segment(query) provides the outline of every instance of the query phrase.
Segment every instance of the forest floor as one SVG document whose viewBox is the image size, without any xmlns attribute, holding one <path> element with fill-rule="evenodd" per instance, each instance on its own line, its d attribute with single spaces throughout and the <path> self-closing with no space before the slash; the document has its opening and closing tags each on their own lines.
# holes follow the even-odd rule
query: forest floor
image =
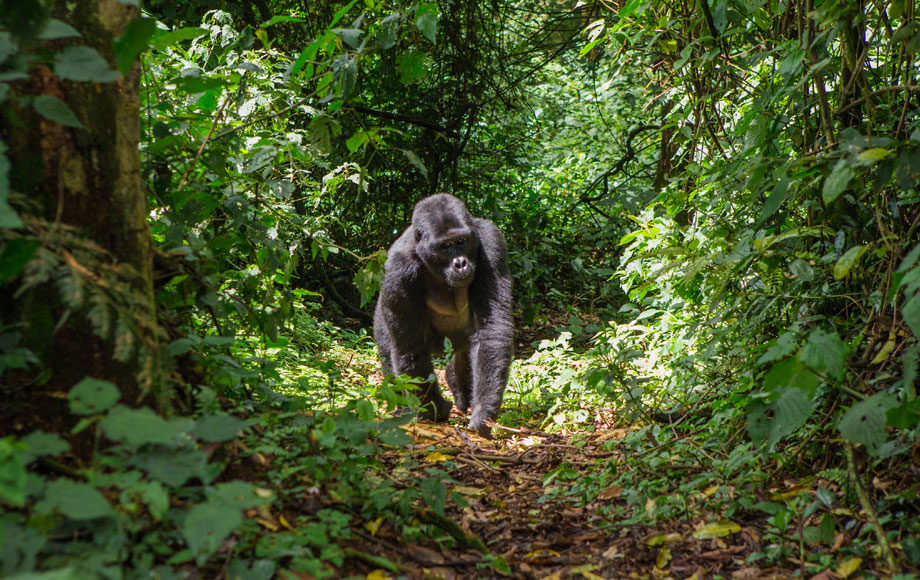
<svg viewBox="0 0 920 580">
<path fill-rule="evenodd" d="M 618 459 L 615 442 L 626 436 L 628 428 L 610 428 L 589 433 L 553 434 L 527 429 L 496 428 L 491 441 L 454 426 L 419 422 L 407 428 L 415 443 L 410 448 L 419 477 L 434 464 L 456 481 L 450 490 L 462 494 L 468 506 L 448 501 L 443 514 L 428 513 L 425 520 L 446 530 L 454 541 L 438 544 L 424 539 L 408 544 L 393 528 L 366 526 L 358 531 L 357 553 L 381 556 L 399 564 L 399 576 L 422 579 L 513 578 L 529 579 L 598 578 L 788 578 L 794 571 L 776 568 L 760 568 L 746 564 L 746 556 L 760 549 L 758 525 L 762 520 L 739 525 L 726 521 L 715 525 L 700 518 L 663 521 L 654 526 L 622 522 L 628 518 L 602 517 L 604 513 L 629 512 L 621 486 L 611 485 L 587 503 L 566 493 L 566 488 L 601 471 L 605 462 Z M 345 567 L 380 580 L 393 576 L 355 560 Z M 392 450 L 388 459 L 395 469 L 405 464 L 405 450 Z M 837 578 L 832 573 L 821 578 Z"/>
</svg>

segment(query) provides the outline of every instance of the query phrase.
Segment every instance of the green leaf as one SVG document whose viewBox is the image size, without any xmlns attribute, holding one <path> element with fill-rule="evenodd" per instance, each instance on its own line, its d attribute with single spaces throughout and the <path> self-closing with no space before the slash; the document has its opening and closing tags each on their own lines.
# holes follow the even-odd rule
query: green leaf
<svg viewBox="0 0 920 580">
<path fill-rule="evenodd" d="M 176 89 L 191 94 L 201 93 L 215 89 L 219 89 L 229 85 L 230 81 L 224 78 L 201 76 L 188 76 L 175 79 L 171 82 L 175 84 Z"/>
<path fill-rule="evenodd" d="M 869 249 L 869 246 L 854 246 L 847 251 L 844 255 L 839 258 L 835 265 L 833 270 L 834 278 L 838 280 L 845 278 L 849 273 L 852 268 L 863 254 Z"/>
<path fill-rule="evenodd" d="M 162 521 L 164 517 L 168 514 L 169 504 L 169 496 L 167 491 L 159 481 L 144 481 L 140 495 L 141 499 L 147 506 L 151 516 L 157 521 Z"/>
<path fill-rule="evenodd" d="M 272 496 L 266 497 L 261 497 L 255 494 L 255 486 L 251 483 L 237 480 L 218 484 L 215 487 L 215 494 L 214 498 L 218 498 L 228 505 L 233 505 L 240 509 L 246 509 L 260 505 L 269 505 L 272 501 Z"/>
<path fill-rule="evenodd" d="M 764 390 L 773 393 L 779 393 L 783 390 L 792 387 L 799 388 L 810 396 L 816 392 L 818 377 L 811 371 L 795 359 L 788 359 L 774 365 L 764 378 Z"/>
<path fill-rule="evenodd" d="M 183 525 L 182 532 L 188 546 L 195 555 L 195 559 L 199 566 L 203 565 L 233 531 L 242 524 L 242 519 L 240 509 L 219 500 L 210 500 L 192 507 L 189 511 Z"/>
<path fill-rule="evenodd" d="M 352 28 L 336 28 L 331 31 L 336 34 L 343 42 L 351 48 L 354 49 L 358 48 L 360 42 L 360 38 L 363 33 L 362 29 Z"/>
<path fill-rule="evenodd" d="M 267 28 L 279 23 L 294 22 L 305 22 L 304 18 L 300 18 L 287 15 L 275 15 L 270 20 L 263 24 L 263 28 Z"/>
<path fill-rule="evenodd" d="M 49 19 L 43 30 L 38 36 L 39 39 L 44 40 L 52 40 L 64 38 L 81 37 L 81 35 L 78 31 L 68 24 L 58 19 Z"/>
<path fill-rule="evenodd" d="M 437 4 L 432 2 L 421 2 L 415 12 L 415 23 L 420 32 L 429 40 L 434 44 L 436 44 L 437 27 L 439 18 L 439 12 Z"/>
<path fill-rule="evenodd" d="M 843 416 L 838 425 L 838 429 L 848 441 L 865 446 L 870 455 L 875 456 L 887 439 L 886 422 L 886 413 L 898 405 L 896 397 L 883 391 L 853 405 Z"/>
<path fill-rule="evenodd" d="M 35 238 L 25 237 L 11 239 L 0 251 L 0 282 L 7 282 L 15 278 L 25 267 L 35 254 L 40 243 Z"/>
<path fill-rule="evenodd" d="M 846 188 L 849 183 L 854 176 L 854 172 L 847 164 L 845 160 L 841 159 L 836 165 L 829 176 L 826 179 L 822 191 L 822 197 L 825 205 L 832 203 Z"/>
<path fill-rule="evenodd" d="M 33 101 L 33 106 L 36 111 L 48 119 L 62 125 L 82 129 L 86 128 L 67 105 L 55 96 L 44 94 L 36 97 Z"/>
<path fill-rule="evenodd" d="M 181 486 L 190 479 L 196 477 L 206 483 L 210 482 L 219 474 L 221 469 L 219 464 L 208 464 L 207 454 L 202 450 L 184 446 L 179 448 L 159 447 L 148 447 L 131 458 L 130 464 L 144 470 L 154 479 L 176 488 Z"/>
<path fill-rule="evenodd" d="M 899 265 L 897 269 L 898 272 L 905 272 L 914 266 L 920 258 L 920 243 L 919 243 L 913 247 L 913 248 L 905 257 Z"/>
<path fill-rule="evenodd" d="M 920 399 L 914 399 L 899 404 L 886 412 L 886 424 L 897 429 L 910 429 L 920 423 Z"/>
<path fill-rule="evenodd" d="M 373 421 L 376 417 L 376 413 L 373 404 L 364 399 L 359 399 L 356 404 L 356 412 L 360 421 Z"/>
<path fill-rule="evenodd" d="M 823 372 L 838 380 L 842 379 L 845 371 L 846 346 L 836 332 L 827 333 L 819 329 L 810 334 L 806 344 L 801 351 L 800 360 L 809 367 L 819 372 Z"/>
<path fill-rule="evenodd" d="M 803 282 L 811 282 L 814 278 L 814 270 L 808 262 L 802 259 L 795 259 L 789 265 L 790 273 Z"/>
<path fill-rule="evenodd" d="M 196 420 L 192 435 L 206 442 L 221 442 L 230 440 L 236 437 L 238 433 L 244 429 L 248 423 L 245 421 L 229 415 L 223 414 L 217 414 L 213 415 L 206 415 Z"/>
<path fill-rule="evenodd" d="M 410 84 L 418 81 L 425 77 L 428 73 L 427 62 L 427 55 L 424 51 L 411 50 L 397 56 L 396 60 L 397 70 L 400 75 L 400 81 L 404 84 Z"/>
<path fill-rule="evenodd" d="M 621 21 L 628 18 L 634 14 L 641 4 L 643 0 L 628 0 L 623 6 L 617 13 L 618 17 Z"/>
<path fill-rule="evenodd" d="M 890 152 L 883 148 L 871 148 L 863 151 L 856 157 L 856 161 L 861 164 L 868 165 L 874 164 L 889 156 Z"/>
<path fill-rule="evenodd" d="M 428 176 L 427 168 L 425 166 L 423 162 L 416 153 L 410 150 L 403 150 L 403 152 L 411 164 L 416 167 L 425 178 L 429 177 Z"/>
<path fill-rule="evenodd" d="M 341 19 L 355 4 L 358 0 L 353 0 L 345 6 L 340 9 L 334 14 L 332 19 L 329 25 L 330 28 L 335 26 Z"/>
<path fill-rule="evenodd" d="M 11 437 L 0 439 L 0 499 L 19 508 L 25 504 L 26 467 L 28 460 L 27 446 Z"/>
<path fill-rule="evenodd" d="M 114 43 L 114 49 L 116 64 L 119 70 L 124 74 L 128 72 L 136 58 L 147 49 L 149 40 L 157 30 L 156 20 L 143 17 L 137 17 L 130 22 L 121 36 Z"/>
<path fill-rule="evenodd" d="M 150 48 L 155 50 L 162 51 L 171 46 L 182 41 L 194 39 L 207 34 L 207 30 L 196 27 L 188 27 L 170 31 L 166 31 L 158 30 L 153 36 L 150 43 Z"/>
<path fill-rule="evenodd" d="M 157 415 L 148 407 L 133 409 L 123 406 L 117 406 L 108 413 L 101 423 L 106 436 L 113 440 L 135 447 L 150 443 L 169 445 L 174 445 L 173 438 L 179 434 L 187 431 L 192 425 L 192 421 L 188 419 L 177 418 L 166 421 Z"/>
<path fill-rule="evenodd" d="M 41 456 L 58 455 L 65 452 L 70 449 L 70 444 L 58 435 L 53 433 L 47 433 L 41 430 L 30 433 L 22 439 L 22 443 L 26 445 L 28 449 L 28 455 L 32 458 L 36 458 Z"/>
<path fill-rule="evenodd" d="M 434 476 L 422 481 L 421 487 L 423 492 L 423 496 L 427 504 L 439 515 L 443 516 L 445 511 L 447 489 L 440 477 Z"/>
<path fill-rule="evenodd" d="M 72 388 L 68 395 L 71 411 L 76 414 L 85 415 L 98 414 L 108 409 L 120 399 L 120 391 L 113 383 L 91 377 L 85 377 Z"/>
<path fill-rule="evenodd" d="M 10 166 L 10 162 L 6 155 L 7 147 L 3 141 L 0 141 L 0 229 L 18 228 L 22 226 L 22 221 L 13 209 L 8 205 L 7 201 L 9 194 L 9 181 L 8 177 Z"/>
<path fill-rule="evenodd" d="M 792 433 L 802 426 L 814 408 L 814 402 L 808 392 L 796 387 L 791 387 L 781 391 L 779 397 L 771 405 L 775 414 L 769 429 L 769 435 L 766 442 L 768 448 L 772 448 L 774 444 L 786 436 Z"/>
<path fill-rule="evenodd" d="M 63 79 L 75 81 L 87 81 L 101 83 L 112 82 L 122 77 L 117 71 L 111 69 L 108 63 L 95 49 L 85 46 L 70 46 L 57 53 L 54 59 L 54 66 L 55 74 Z"/>
<path fill-rule="evenodd" d="M 346 141 L 346 145 L 350 152 L 353 153 L 359 148 L 363 146 L 369 142 L 369 134 L 365 131 L 361 131 L 354 134 Z"/>
<path fill-rule="evenodd" d="M 113 516 L 117 514 L 109 502 L 97 489 L 88 484 L 76 482 L 66 479 L 59 479 L 49 484 L 45 491 L 44 499 L 36 505 L 35 510 L 39 513 L 49 513 L 56 510 L 70 519 L 82 520 Z"/>
<path fill-rule="evenodd" d="M 789 181 L 785 176 L 782 176 L 777 183 L 771 193 L 766 200 L 758 222 L 763 222 L 777 211 L 785 200 L 787 196 Z"/>
<path fill-rule="evenodd" d="M 901 315 L 907 325 L 916 338 L 920 339 L 920 293 L 918 293 L 906 300 L 901 310 Z"/>
</svg>

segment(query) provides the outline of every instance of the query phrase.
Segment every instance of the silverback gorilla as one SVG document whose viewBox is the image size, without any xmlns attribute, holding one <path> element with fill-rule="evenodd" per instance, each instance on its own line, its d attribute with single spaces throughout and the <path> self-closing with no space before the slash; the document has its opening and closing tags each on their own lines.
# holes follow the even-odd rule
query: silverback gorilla
<svg viewBox="0 0 920 580">
<path fill-rule="evenodd" d="M 430 355 L 443 353 L 445 337 L 451 340 L 454 354 L 446 369 L 447 381 L 459 411 L 470 411 L 469 427 L 488 437 L 491 429 L 484 423 L 497 417 L 507 380 L 512 354 L 511 281 L 506 258 L 506 245 L 500 230 L 488 220 L 472 217 L 463 202 L 452 195 L 441 193 L 422 199 L 414 208 L 411 224 L 389 249 L 384 280 L 374 315 L 374 333 L 385 372 L 427 379 L 434 372 Z M 447 420 L 452 404 L 443 397 L 435 380 L 422 387 L 423 416 L 439 421 Z"/>
</svg>

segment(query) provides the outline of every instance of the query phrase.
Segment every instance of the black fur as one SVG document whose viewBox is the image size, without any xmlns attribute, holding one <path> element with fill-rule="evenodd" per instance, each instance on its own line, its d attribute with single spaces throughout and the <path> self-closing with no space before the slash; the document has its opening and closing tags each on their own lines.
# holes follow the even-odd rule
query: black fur
<svg viewBox="0 0 920 580">
<path fill-rule="evenodd" d="M 427 379 L 434 372 L 430 355 L 443 353 L 444 338 L 451 338 L 454 354 L 446 370 L 447 381 L 459 410 L 470 413 L 469 427 L 488 437 L 489 429 L 483 422 L 496 418 L 500 407 L 512 357 L 511 279 L 507 265 L 507 248 L 501 232 L 489 220 L 472 217 L 463 202 L 451 195 L 442 193 L 425 198 L 415 206 L 411 224 L 389 249 L 384 281 L 374 315 L 374 333 L 385 372 Z M 436 382 L 430 382 L 420 395 L 427 416 L 438 421 L 447 420 L 452 403 L 444 399 Z"/>
</svg>

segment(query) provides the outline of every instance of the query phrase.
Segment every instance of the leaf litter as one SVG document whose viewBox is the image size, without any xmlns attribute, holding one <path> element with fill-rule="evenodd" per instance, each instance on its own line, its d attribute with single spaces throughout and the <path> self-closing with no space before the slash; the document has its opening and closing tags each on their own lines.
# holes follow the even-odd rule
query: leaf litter
<svg viewBox="0 0 920 580">
<path fill-rule="evenodd" d="M 529 429 L 511 429 L 495 426 L 496 439 L 488 440 L 451 425 L 420 422 L 405 427 L 414 442 L 408 449 L 389 449 L 383 459 L 395 479 L 425 479 L 432 467 L 443 470 L 448 491 L 442 515 L 427 509 L 420 513 L 421 520 L 443 530 L 447 540 L 424 538 L 407 543 L 395 528 L 377 520 L 353 527 L 357 541 L 351 555 L 340 572 L 344 575 L 357 573 L 380 580 L 402 577 L 416 579 L 519 578 L 523 579 L 604 578 L 780 578 L 791 577 L 792 571 L 778 568 L 757 568 L 746 563 L 747 556 L 761 548 L 756 522 L 708 521 L 688 514 L 652 525 L 626 522 L 630 511 L 621 485 L 609 485 L 588 501 L 574 501 L 563 489 L 602 470 L 606 462 L 623 459 L 614 446 L 630 429 L 611 429 L 590 433 L 553 434 Z M 390 570 L 373 564 L 375 556 L 393 564 Z"/>
</svg>

